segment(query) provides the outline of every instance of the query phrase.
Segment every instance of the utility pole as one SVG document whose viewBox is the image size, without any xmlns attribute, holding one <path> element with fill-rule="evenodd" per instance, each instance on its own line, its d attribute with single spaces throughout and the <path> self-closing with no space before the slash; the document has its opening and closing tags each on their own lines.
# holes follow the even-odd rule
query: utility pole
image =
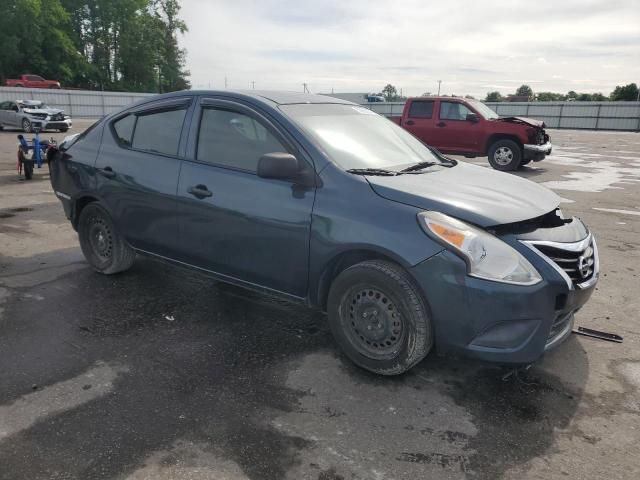
<svg viewBox="0 0 640 480">
<path fill-rule="evenodd" d="M 309 93 L 309 91 L 307 87 L 307 83 L 303 83 L 302 86 L 303 84 L 303 92 L 305 93 Z"/>
<path fill-rule="evenodd" d="M 252 87 L 252 89 L 255 89 L 255 81 L 251 81 Z"/>
<path fill-rule="evenodd" d="M 440 96 L 441 84 L 442 81 L 440 80 L 438 80 L 438 96 Z"/>
<path fill-rule="evenodd" d="M 227 89 L 228 82 L 227 81 L 227 76 L 225 76 L 224 81 L 225 89 Z"/>
</svg>

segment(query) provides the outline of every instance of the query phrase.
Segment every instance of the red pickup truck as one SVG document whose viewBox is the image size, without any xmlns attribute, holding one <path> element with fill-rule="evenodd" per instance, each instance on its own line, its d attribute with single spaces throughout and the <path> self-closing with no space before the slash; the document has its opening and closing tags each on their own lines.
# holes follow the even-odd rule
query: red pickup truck
<svg viewBox="0 0 640 480">
<path fill-rule="evenodd" d="M 37 75 L 28 74 L 20 75 L 18 79 L 7 79 L 5 82 L 5 86 L 14 87 L 36 88 L 57 89 L 61 88 L 60 82 L 53 80 L 47 80 Z"/>
<path fill-rule="evenodd" d="M 550 139 L 544 130 L 545 125 L 543 121 L 520 117 L 500 117 L 491 109 L 479 101 L 455 97 L 421 97 L 407 99 L 402 116 L 388 117 L 425 143 L 446 154 L 463 155 L 467 157 L 488 156 L 489 162 L 494 169 L 504 171 L 515 170 L 531 161 L 542 161 L 552 150 Z"/>
</svg>

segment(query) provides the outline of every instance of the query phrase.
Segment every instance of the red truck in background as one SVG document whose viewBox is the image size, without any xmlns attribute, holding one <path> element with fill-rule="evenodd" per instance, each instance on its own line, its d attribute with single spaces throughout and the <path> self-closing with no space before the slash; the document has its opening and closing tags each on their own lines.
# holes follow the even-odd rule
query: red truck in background
<svg viewBox="0 0 640 480">
<path fill-rule="evenodd" d="M 35 88 L 56 89 L 60 89 L 61 87 L 60 82 L 53 80 L 46 80 L 38 75 L 28 74 L 20 75 L 18 79 L 7 79 L 4 86 L 15 87 Z"/>
<path fill-rule="evenodd" d="M 388 118 L 407 130 L 422 141 L 444 153 L 469 157 L 488 156 L 489 162 L 494 169 L 505 171 L 515 170 L 531 161 L 540 161 L 551 153 L 552 147 L 549 137 L 544 130 L 545 126 L 543 121 L 520 117 L 500 117 L 491 109 L 479 101 L 455 97 L 420 97 L 407 99 L 402 116 L 393 116 Z"/>
</svg>

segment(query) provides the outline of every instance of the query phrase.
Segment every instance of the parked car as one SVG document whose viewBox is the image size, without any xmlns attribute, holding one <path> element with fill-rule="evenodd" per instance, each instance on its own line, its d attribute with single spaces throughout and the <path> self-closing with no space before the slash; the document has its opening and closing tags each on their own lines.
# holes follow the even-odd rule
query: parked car
<svg viewBox="0 0 640 480">
<path fill-rule="evenodd" d="M 565 218 L 558 207 L 561 198 L 546 188 L 522 178 L 445 158 L 395 124 L 359 105 L 324 96 L 275 92 L 185 91 L 152 97 L 100 120 L 84 133 L 70 137 L 48 155 L 53 189 L 76 231 L 86 260 L 97 271 L 109 275 L 128 270 L 138 253 L 193 268 L 230 283 L 275 294 L 324 310 L 336 340 L 355 364 L 382 375 L 399 374 L 413 367 L 435 347 L 440 353 L 464 354 L 501 363 L 524 364 L 532 362 L 570 336 L 575 312 L 589 299 L 598 279 L 599 265 L 595 239 L 579 218 Z"/>
<path fill-rule="evenodd" d="M 40 76 L 31 74 L 21 74 L 18 79 L 7 79 L 5 82 L 5 86 L 14 87 L 38 88 L 53 89 L 60 89 L 61 87 L 60 83 L 55 80 L 46 80 Z"/>
<path fill-rule="evenodd" d="M 516 170 L 531 161 L 540 161 L 552 152 L 552 144 L 544 129 L 546 125 L 542 121 L 521 117 L 500 117 L 486 105 L 476 100 L 454 97 L 420 97 L 407 99 L 402 116 L 394 116 L 389 118 L 410 132 L 422 141 L 446 154 L 463 155 L 469 157 L 488 156 L 489 162 L 494 169 L 505 171 Z"/>
<path fill-rule="evenodd" d="M 65 132 L 72 128 L 72 121 L 70 116 L 66 114 L 63 110 L 49 107 L 41 101 L 25 100 L 18 100 L 14 101 L 8 101 L 0 103 L 0 129 L 6 127 L 22 129 L 26 133 L 32 132 L 34 123 L 40 123 L 41 129 L 58 130 L 61 132 Z"/>
</svg>

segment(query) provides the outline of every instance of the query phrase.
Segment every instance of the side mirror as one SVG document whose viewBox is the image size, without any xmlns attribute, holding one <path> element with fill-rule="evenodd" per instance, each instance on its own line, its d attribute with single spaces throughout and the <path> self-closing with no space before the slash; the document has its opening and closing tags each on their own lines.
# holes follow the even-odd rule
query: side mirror
<svg viewBox="0 0 640 480">
<path fill-rule="evenodd" d="M 479 118 L 477 114 L 475 113 L 468 113 L 466 116 L 466 121 L 468 121 L 472 123 L 477 123 L 479 122 Z"/>
<path fill-rule="evenodd" d="M 257 175 L 263 178 L 286 179 L 294 179 L 300 172 L 300 167 L 298 159 L 294 156 L 288 153 L 279 152 L 264 154 L 259 160 L 257 168 Z"/>
</svg>

